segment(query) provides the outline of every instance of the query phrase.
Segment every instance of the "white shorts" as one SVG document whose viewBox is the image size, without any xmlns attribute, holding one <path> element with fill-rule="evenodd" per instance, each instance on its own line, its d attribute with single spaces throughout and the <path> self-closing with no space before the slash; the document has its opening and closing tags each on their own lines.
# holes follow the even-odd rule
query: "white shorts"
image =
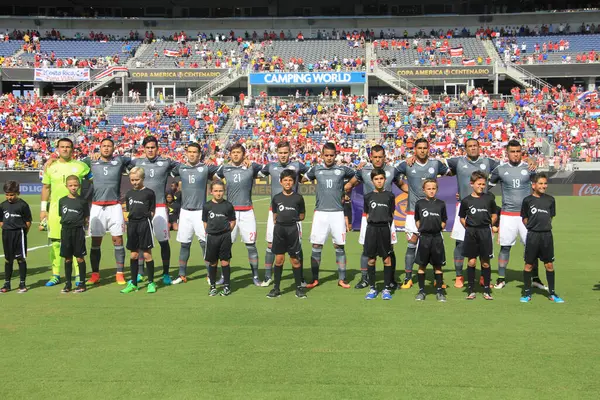
<svg viewBox="0 0 600 400">
<path fill-rule="evenodd" d="M 125 223 L 121 204 L 108 205 L 104 206 L 100 205 L 92 204 L 90 211 L 90 217 L 89 232 L 92 237 L 102 237 L 109 231 L 112 237 L 123 236 L 125 230 Z"/>
<path fill-rule="evenodd" d="M 154 234 L 155 238 L 160 242 L 168 241 L 169 239 L 168 213 L 166 206 L 157 206 L 155 210 L 155 214 L 152 222 Z"/>
<path fill-rule="evenodd" d="M 404 230 L 406 234 L 407 239 L 410 240 L 413 236 L 414 235 L 418 234 L 418 230 L 416 226 L 415 218 L 414 217 L 414 213 L 411 212 L 411 214 L 406 213 L 405 225 Z"/>
<path fill-rule="evenodd" d="M 248 210 L 240 211 L 235 211 L 236 219 L 236 225 L 231 233 L 232 243 L 235 243 L 239 232 L 242 242 L 247 244 L 251 244 L 256 242 L 257 235 L 256 226 L 256 222 L 255 215 L 253 209 Z"/>
<path fill-rule="evenodd" d="M 463 225 L 461 224 L 459 215 L 460 207 L 460 203 L 457 203 L 453 228 L 451 234 L 451 238 L 456 240 L 459 241 L 464 241 L 465 235 L 465 229 Z"/>
<path fill-rule="evenodd" d="M 502 246 L 514 246 L 518 235 L 520 238 L 522 243 L 525 244 L 526 242 L 527 230 L 522 221 L 521 217 L 516 215 L 506 215 L 505 212 L 501 212 L 499 231 L 499 244 Z"/>
<path fill-rule="evenodd" d="M 180 209 L 179 224 L 176 240 L 181 243 L 192 243 L 194 233 L 199 241 L 205 241 L 206 237 L 202 217 L 202 210 L 197 210 L 193 211 L 182 209 Z"/>
<path fill-rule="evenodd" d="M 359 236 L 359 243 L 360 245 L 364 245 L 367 227 L 368 224 L 366 215 L 363 215 L 361 221 L 361 226 Z M 391 244 L 396 244 L 397 242 L 397 237 L 396 233 L 395 226 L 396 225 L 392 224 L 391 229 Z"/>
<path fill-rule="evenodd" d="M 325 211 L 315 211 L 313 217 L 313 222 L 311 230 L 310 241 L 312 244 L 323 245 L 327 239 L 330 233 L 331 234 L 334 245 L 345 245 L 346 233 L 346 223 L 343 211 L 323 212 Z"/>
<path fill-rule="evenodd" d="M 273 242 L 273 233 L 275 224 L 274 223 L 272 210 L 269 210 L 267 225 L 266 232 L 266 240 L 269 244 Z M 302 224 L 298 222 L 298 226 L 300 231 L 300 238 L 302 238 Z"/>
</svg>

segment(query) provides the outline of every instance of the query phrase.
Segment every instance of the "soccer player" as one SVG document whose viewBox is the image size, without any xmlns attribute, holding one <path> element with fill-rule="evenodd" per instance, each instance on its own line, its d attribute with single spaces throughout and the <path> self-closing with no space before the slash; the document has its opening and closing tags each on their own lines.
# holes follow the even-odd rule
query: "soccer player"
<svg viewBox="0 0 600 400">
<path fill-rule="evenodd" d="M 65 268 L 65 286 L 60 293 L 69 293 L 72 289 L 73 257 L 76 257 L 79 268 L 80 283 L 74 292 L 77 293 L 82 293 L 86 291 L 86 285 L 85 281 L 86 273 L 86 263 L 84 258 L 87 254 L 85 238 L 85 232 L 88 226 L 90 214 L 88 202 L 79 195 L 80 186 L 79 177 L 75 175 L 71 175 L 66 178 L 66 184 L 69 194 L 59 200 L 57 213 L 60 217 L 61 229 L 60 256 L 64 258 Z"/>
<path fill-rule="evenodd" d="M 564 303 L 564 300 L 557 295 L 555 291 L 554 250 L 552 228 L 552 218 L 556 216 L 555 198 L 546 194 L 548 183 L 548 178 L 544 173 L 538 173 L 532 179 L 532 185 L 533 193 L 525 198 L 523 201 L 520 213 L 524 224 L 527 228 L 527 238 L 524 256 L 525 261 L 524 272 L 524 293 L 520 300 L 522 302 L 531 302 L 531 296 L 532 270 L 538 259 L 544 263 L 548 284 L 549 299 L 556 303 Z"/>
<path fill-rule="evenodd" d="M 402 185 L 399 172 L 392 165 L 385 165 L 386 156 L 384 148 L 380 145 L 376 145 L 371 148 L 370 157 L 370 163 L 357 170 L 354 177 L 345 185 L 345 189 L 348 193 L 356 186 L 361 183 L 363 184 L 363 197 L 376 189 L 371 178 L 371 172 L 375 169 L 379 168 L 385 170 L 385 179 L 384 190 L 392 192 L 392 183 L 396 183 L 402 190 Z M 363 289 L 369 286 L 368 281 L 368 257 L 363 253 L 360 260 L 361 280 L 356 284 L 355 289 Z M 367 213 L 363 212 L 359 237 L 359 244 L 364 247 L 367 225 Z M 396 256 L 393 247 L 390 255 L 393 274 L 391 284 L 392 290 L 397 287 L 395 280 Z M 397 242 L 397 236 L 394 228 L 391 234 L 392 245 L 396 244 Z"/>
<path fill-rule="evenodd" d="M 152 249 L 154 245 L 153 227 L 151 221 L 155 215 L 156 205 L 156 197 L 154 192 L 145 186 L 145 172 L 143 168 L 139 167 L 133 167 L 129 173 L 129 178 L 133 188 L 127 192 L 125 198 L 126 208 L 128 213 L 127 236 L 127 242 L 126 246 L 130 253 L 131 279 L 120 293 L 130 293 L 138 290 L 138 281 L 139 253 L 142 252 L 146 263 L 148 280 L 147 293 L 155 293 L 158 287 L 154 281 L 154 262 L 152 256 Z"/>
<path fill-rule="evenodd" d="M 169 241 L 168 212 L 166 208 L 165 190 L 170 173 L 180 164 L 170 159 L 162 157 L 158 155 L 158 142 L 156 138 L 152 136 L 147 136 L 142 143 L 144 149 L 145 157 L 132 160 L 130 165 L 141 167 L 145 171 L 144 185 L 155 193 L 156 199 L 156 209 L 152 220 L 153 232 L 161 248 L 161 257 L 163 265 L 163 271 L 162 280 L 164 285 L 170 285 L 172 280 L 169 274 L 171 251 Z"/>
<path fill-rule="evenodd" d="M 279 178 L 282 171 L 287 170 L 294 170 L 297 174 L 297 179 L 293 188 L 294 193 L 298 191 L 298 183 L 300 179 L 300 175 L 304 175 L 307 171 L 307 167 L 304 164 L 297 161 L 290 161 L 291 144 L 287 141 L 281 141 L 277 144 L 276 149 L 278 160 L 277 162 L 271 162 L 263 166 L 260 173 L 265 176 L 270 176 L 271 194 L 271 200 L 278 194 L 282 192 L 282 186 Z M 266 235 L 267 247 L 265 257 L 265 278 L 261 285 L 264 287 L 269 286 L 272 282 L 272 267 L 274 262 L 275 256 L 272 251 L 273 234 L 274 228 L 273 212 L 270 207 L 268 217 Z M 302 263 L 303 259 L 302 247 L 298 256 L 301 264 L 300 271 L 303 277 Z"/>
<path fill-rule="evenodd" d="M 230 151 L 231 163 L 222 165 L 215 174 L 220 178 L 226 180 L 227 186 L 226 188 L 228 201 L 233 204 L 236 214 L 237 223 L 232 229 L 232 241 L 235 242 L 239 233 L 242 241 L 247 248 L 249 261 L 255 286 L 262 286 L 258 273 L 258 251 L 256 247 L 256 221 L 253 209 L 252 198 L 252 189 L 255 180 L 262 168 L 259 164 L 253 163 L 248 167 L 244 162 L 246 150 L 242 144 L 236 143 L 231 147 Z"/>
<path fill-rule="evenodd" d="M 346 279 L 346 263 L 345 242 L 347 229 L 344 217 L 342 202 L 342 197 L 344 193 L 344 181 L 352 178 L 356 172 L 347 166 L 335 165 L 335 159 L 337 155 L 336 145 L 329 141 L 323 146 L 321 155 L 323 163 L 310 168 L 305 175 L 304 181 L 317 181 L 316 198 L 316 204 L 310 238 L 312 245 L 311 270 L 313 279 L 312 283 L 308 284 L 307 288 L 315 288 L 319 283 L 319 272 L 323 245 L 331 233 L 333 239 L 338 269 L 338 286 L 345 288 L 351 288 Z"/>
<path fill-rule="evenodd" d="M 434 179 L 439 175 L 446 175 L 448 171 L 448 167 L 442 162 L 434 159 L 429 159 L 429 142 L 424 138 L 418 138 L 414 144 L 414 155 L 415 161 L 410 167 L 406 161 L 401 162 L 396 168 L 399 173 L 405 176 L 408 184 L 408 203 L 406 211 L 405 231 L 407 239 L 407 248 L 405 256 L 405 269 L 406 275 L 401 288 L 406 290 L 413 286 L 412 273 L 417 245 L 418 235 L 418 229 L 416 226 L 414 214 L 415 206 L 417 201 L 425 198 L 422 185 L 424 180 L 429 179 Z"/>
<path fill-rule="evenodd" d="M 363 249 L 363 254 L 367 257 L 368 265 L 368 282 L 370 289 L 367 293 L 365 299 L 369 300 L 376 299 L 378 295 L 376 287 L 376 277 L 375 269 L 377 256 L 382 258 L 384 266 L 384 288 L 382 295 L 382 300 L 392 300 L 391 286 L 393 275 L 391 256 L 393 247 L 392 243 L 393 223 L 393 216 L 395 209 L 395 197 L 391 191 L 385 190 L 387 175 L 385 170 L 381 168 L 376 168 L 371 170 L 371 184 L 375 188 L 364 196 L 364 213 L 367 214 L 367 226 Z"/>
<path fill-rule="evenodd" d="M 216 181 L 212 183 L 212 191 L 213 199 L 205 203 L 203 207 L 202 219 L 206 236 L 205 261 L 209 262 L 209 275 L 210 285 L 209 296 L 217 296 L 216 282 L 217 264 L 220 259 L 224 279 L 223 290 L 219 293 L 222 297 L 231 295 L 230 282 L 230 275 L 231 273 L 230 264 L 232 244 L 233 243 L 232 234 L 236 224 L 236 213 L 233 204 L 223 198 L 225 190 L 224 183 L 220 181 Z"/>
<path fill-rule="evenodd" d="M 196 236 L 203 252 L 206 247 L 206 238 L 203 221 L 203 207 L 206 202 L 207 181 L 212 180 L 219 167 L 212 165 L 207 165 L 201 162 L 201 147 L 196 143 L 190 143 L 186 150 L 187 160 L 187 164 L 180 164 L 177 168 L 172 171 L 174 175 L 180 176 L 182 189 L 180 197 L 181 203 L 181 210 L 179 216 L 179 229 L 177 233 L 177 241 L 181 243 L 181 247 L 179 257 L 179 277 L 173 281 L 173 285 L 187 282 L 187 264 L 190 256 L 191 246 L 194 235 Z"/>
<path fill-rule="evenodd" d="M 530 170 L 528 164 L 522 161 L 522 146 L 517 140 L 510 140 L 506 146 L 509 162 L 500 165 L 493 170 L 490 179 L 491 184 L 501 183 L 502 195 L 502 206 L 499 230 L 499 240 L 501 248 L 498 258 L 498 279 L 495 288 L 502 289 L 506 284 L 505 278 L 507 266 L 509 262 L 511 248 L 516 242 L 518 235 L 522 243 L 526 245 L 527 230 L 520 216 L 520 212 L 523 201 L 531 192 L 531 177 L 536 173 Z M 548 290 L 539 277 L 537 268 L 534 267 L 532 275 L 532 285 L 542 290 Z"/>
<path fill-rule="evenodd" d="M 481 171 L 488 175 L 501 163 L 487 157 L 482 157 L 480 153 L 481 149 L 478 140 L 470 137 L 465 143 L 466 155 L 447 159 L 446 161 L 451 174 L 456 176 L 458 185 L 458 203 L 456 209 L 456 213 L 455 222 L 452 229 L 451 238 L 456 240 L 454 251 L 454 262 L 456 277 L 454 288 L 464 288 L 464 282 L 463 269 L 464 265 L 464 258 L 462 254 L 465 229 L 459 222 L 458 212 L 459 212 L 460 201 L 468 196 L 472 193 L 472 188 L 470 182 L 471 176 L 474 171 Z M 487 193 L 487 186 L 484 192 Z"/>
<path fill-rule="evenodd" d="M 491 226 L 495 223 L 496 217 L 495 211 L 496 207 L 495 201 L 490 194 L 484 193 L 487 183 L 487 176 L 482 171 L 473 171 L 471 178 L 471 183 L 473 192 L 462 200 L 459 211 L 460 222 L 465 228 L 465 236 L 463 248 L 463 256 L 468 259 L 467 269 L 468 281 L 467 300 L 472 300 L 476 298 L 474 288 L 476 263 L 478 257 L 480 260 L 484 282 L 484 292 L 483 297 L 487 300 L 493 300 L 490 285 L 491 272 L 490 267 L 490 261 L 493 257 L 493 244 L 491 230 Z"/>
<path fill-rule="evenodd" d="M 52 276 L 45 286 L 54 286 L 60 282 L 60 278 L 61 256 L 60 257 L 61 226 L 58 205 L 59 200 L 69 194 L 69 192 L 65 185 L 67 176 L 76 175 L 81 180 L 91 178 L 90 169 L 85 163 L 73 159 L 73 142 L 67 138 L 60 138 L 57 143 L 59 159 L 45 169 L 42 180 L 41 205 L 40 222 L 47 221 L 48 229 L 48 237 L 51 243 L 50 250 L 50 258 L 52 269 Z M 49 213 L 48 212 L 48 202 L 50 202 Z"/>
<path fill-rule="evenodd" d="M 23 200 L 19 198 L 20 191 L 19 187 L 19 183 L 13 180 L 8 180 L 3 186 L 6 200 L 0 204 L 0 227 L 2 230 L 2 241 L 5 257 L 5 282 L 0 292 L 5 293 L 11 290 L 11 281 L 14 261 L 17 261 L 19 271 L 20 281 L 18 293 L 24 293 L 28 290 L 26 285 L 27 265 L 26 261 L 27 251 L 27 234 L 31 226 L 32 216 L 29 205 Z"/>
<path fill-rule="evenodd" d="M 122 208 L 119 202 L 120 198 L 121 178 L 131 162 L 131 158 L 114 155 L 114 141 L 107 137 L 101 141 L 99 158 L 86 158 L 81 160 L 90 167 L 94 179 L 92 204 L 90 214 L 90 233 L 92 240 L 90 254 L 90 259 L 92 274 L 87 284 L 97 284 L 100 280 L 100 274 L 101 246 L 104 235 L 108 232 L 111 234 L 116 264 L 116 282 L 121 285 L 126 284 L 124 276 L 125 250 L 123 244 L 123 236 L 125 225 Z"/>
<path fill-rule="evenodd" d="M 417 248 L 415 262 L 419 266 L 418 277 L 419 291 L 415 298 L 418 302 L 426 299 L 425 288 L 425 274 L 427 265 L 431 264 L 434 269 L 436 293 L 436 299 L 441 302 L 445 302 L 446 298 L 443 286 L 443 276 L 442 267 L 446 264 L 445 249 L 442 233 L 445 228 L 447 220 L 447 214 L 445 202 L 435 197 L 438 190 L 438 185 L 436 180 L 432 179 L 426 179 L 423 183 L 423 188 L 426 198 L 418 201 L 415 205 L 415 223 L 419 231 L 419 239 L 417 243 Z"/>
<path fill-rule="evenodd" d="M 276 298 L 281 296 L 280 285 L 285 257 L 285 253 L 289 253 L 290 261 L 292 265 L 296 288 L 296 298 L 306 298 L 302 285 L 302 278 L 300 258 L 301 250 L 301 230 L 300 225 L 305 216 L 305 204 L 303 196 L 294 191 L 297 183 L 297 176 L 295 170 L 287 169 L 278 174 L 282 191 L 274 196 L 271 201 L 271 208 L 275 224 L 273 231 L 272 251 L 275 255 L 275 274 L 274 287 L 267 295 L 268 298 Z"/>
</svg>

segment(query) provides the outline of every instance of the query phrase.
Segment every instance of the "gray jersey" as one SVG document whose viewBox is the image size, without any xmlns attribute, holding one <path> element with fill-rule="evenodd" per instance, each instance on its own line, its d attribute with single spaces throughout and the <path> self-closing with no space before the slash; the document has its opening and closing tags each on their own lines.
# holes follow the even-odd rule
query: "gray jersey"
<svg viewBox="0 0 600 400">
<path fill-rule="evenodd" d="M 371 178 L 371 173 L 375 167 L 371 164 L 367 164 L 361 169 L 356 171 L 355 176 L 358 182 L 363 183 L 363 196 L 375 190 L 375 188 Z M 386 175 L 386 179 L 384 187 L 384 191 L 392 191 L 392 186 L 393 182 L 397 181 L 400 175 L 396 168 L 386 164 L 383 168 Z"/>
<path fill-rule="evenodd" d="M 230 164 L 221 166 L 215 174 L 220 178 L 226 180 L 226 184 L 227 200 L 234 205 L 235 210 L 248 210 L 252 208 L 252 189 L 255 180 L 262 168 L 262 166 L 253 162 L 249 168 L 243 165 L 237 166 Z"/>
<path fill-rule="evenodd" d="M 209 177 L 216 173 L 219 167 L 214 165 L 207 165 L 199 163 L 193 166 L 186 164 L 181 164 L 177 167 L 173 169 L 172 174 L 175 176 L 180 176 L 181 180 L 182 193 L 181 208 L 185 210 L 201 210 L 206 200 L 207 185 Z"/>
<path fill-rule="evenodd" d="M 161 157 L 157 157 L 153 161 L 145 157 L 142 158 L 131 160 L 131 165 L 135 167 L 140 167 L 144 169 L 145 173 L 144 186 L 154 191 L 156 198 L 156 206 L 163 206 L 166 204 L 165 195 L 165 191 L 168 178 L 172 170 L 177 167 L 179 163 L 170 159 Z"/>
<path fill-rule="evenodd" d="M 115 156 L 109 161 L 100 160 L 92 161 L 88 156 L 81 161 L 90 166 L 93 178 L 93 194 L 92 203 L 99 205 L 107 205 L 118 204 L 120 199 L 120 194 L 121 180 L 123 173 L 130 164 L 131 160 L 129 157 Z"/>
<path fill-rule="evenodd" d="M 283 192 L 283 189 L 280 182 L 280 175 L 282 171 L 287 169 L 296 171 L 297 177 L 297 182 L 294 186 L 293 190 L 298 193 L 298 187 L 301 176 L 307 172 L 307 167 L 303 164 L 297 161 L 292 161 L 285 165 L 284 165 L 279 162 L 271 162 L 263 166 L 261 171 L 262 175 L 271 177 L 271 198 L 280 193 Z"/>
<path fill-rule="evenodd" d="M 519 165 L 515 166 L 509 163 L 505 163 L 500 165 L 493 170 L 489 181 L 493 184 L 501 182 L 502 196 L 502 211 L 504 211 L 520 213 L 523 200 L 531 193 L 531 177 L 536 173 L 533 171 L 529 171 L 529 165 L 523 161 Z"/>
<path fill-rule="evenodd" d="M 401 162 L 396 168 L 399 173 L 405 176 L 409 187 L 407 211 L 414 212 L 416 201 L 426 198 L 422 188 L 423 181 L 427 179 L 435 179 L 439 175 L 445 175 L 449 168 L 441 161 L 433 159 L 429 159 L 424 165 L 416 162 L 411 166 L 409 167 L 405 161 Z"/>
<path fill-rule="evenodd" d="M 350 179 L 356 174 L 354 170 L 346 166 L 341 166 L 335 165 L 329 168 L 324 165 L 320 164 L 309 169 L 305 175 L 308 180 L 316 180 L 317 184 L 316 193 L 316 211 L 334 212 L 335 211 L 343 211 L 342 199 L 344 192 L 344 181 Z"/>
<path fill-rule="evenodd" d="M 480 157 L 474 161 L 465 156 L 455 157 L 447 159 L 448 166 L 452 173 L 457 177 L 459 197 L 461 200 L 469 195 L 473 192 L 470 182 L 470 179 L 473 172 L 477 170 L 486 173 L 489 177 L 491 172 L 499 165 L 498 161 L 485 157 Z"/>
</svg>

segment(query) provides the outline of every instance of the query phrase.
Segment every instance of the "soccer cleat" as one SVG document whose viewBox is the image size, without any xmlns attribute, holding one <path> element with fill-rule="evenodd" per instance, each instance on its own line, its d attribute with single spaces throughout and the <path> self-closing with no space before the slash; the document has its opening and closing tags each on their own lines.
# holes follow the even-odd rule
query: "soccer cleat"
<svg viewBox="0 0 600 400">
<path fill-rule="evenodd" d="M 483 276 L 480 276 L 480 278 L 479 282 L 480 286 L 484 287 L 485 286 L 484 284 L 484 280 Z"/>
<path fill-rule="evenodd" d="M 459 289 L 464 287 L 464 276 L 457 276 L 454 285 L 455 288 L 459 288 Z"/>
<path fill-rule="evenodd" d="M 311 289 L 319 285 L 319 281 L 318 280 L 314 280 L 312 283 L 308 284 L 307 284 L 306 288 L 309 289 Z"/>
<path fill-rule="evenodd" d="M 169 274 L 163 274 L 162 277 L 162 281 L 165 286 L 171 285 L 172 284 L 172 280 Z"/>
<path fill-rule="evenodd" d="M 296 292 L 295 294 L 296 298 L 305 299 L 307 298 L 307 295 L 305 293 L 303 288 L 302 287 L 298 287 L 296 288 Z"/>
<path fill-rule="evenodd" d="M 531 302 L 532 298 L 531 295 L 524 295 L 524 296 L 520 298 L 520 302 L 523 303 L 527 303 Z"/>
<path fill-rule="evenodd" d="M 496 284 L 494 285 L 494 289 L 503 289 L 506 285 L 506 283 L 504 279 L 498 279 Z"/>
<path fill-rule="evenodd" d="M 120 272 L 117 272 L 116 276 L 116 280 L 117 284 L 122 285 L 126 285 L 127 283 L 126 279 L 125 281 L 124 273 Z"/>
<path fill-rule="evenodd" d="M 470 291 L 467 296 L 466 299 L 468 300 L 472 300 L 476 299 L 476 293 L 471 291 Z"/>
<path fill-rule="evenodd" d="M 174 285 L 176 285 L 182 283 L 187 283 L 187 278 L 184 276 L 179 276 L 179 277 L 175 279 L 172 283 Z"/>
<path fill-rule="evenodd" d="M 257 277 L 253 277 L 253 282 L 254 286 L 261 287 L 262 287 L 262 283 L 264 283 Z"/>
<path fill-rule="evenodd" d="M 555 303 L 564 303 L 565 301 L 561 298 L 555 293 L 548 296 L 548 298 L 549 300 L 554 302 Z"/>
<path fill-rule="evenodd" d="M 141 274 L 138 274 L 137 277 L 137 282 L 139 283 L 145 281 L 145 277 Z"/>
<path fill-rule="evenodd" d="M 446 297 L 444 293 L 439 292 L 437 293 L 436 294 L 436 300 L 439 302 L 445 302 L 447 301 Z"/>
<path fill-rule="evenodd" d="M 260 286 L 262 287 L 266 287 L 270 286 L 273 282 L 273 279 L 271 278 L 267 278 L 265 281 L 261 282 Z"/>
<path fill-rule="evenodd" d="M 306 281 L 302 280 L 301 282 L 301 286 L 302 288 L 306 288 L 307 286 L 307 285 Z"/>
<path fill-rule="evenodd" d="M 72 288 L 71 285 L 68 284 L 67 283 L 61 291 L 61 293 L 65 293 L 64 294 L 71 292 Z"/>
<path fill-rule="evenodd" d="M 349 283 L 348 283 L 344 280 L 338 280 L 338 286 L 339 286 L 345 289 L 349 289 L 351 287 Z"/>
<path fill-rule="evenodd" d="M 91 275 L 90 279 L 85 283 L 88 285 L 90 285 L 99 284 L 100 280 L 100 274 L 96 272 L 93 272 Z"/>
<path fill-rule="evenodd" d="M 405 279 L 404 283 L 401 285 L 401 289 L 408 289 L 412 288 L 413 284 L 413 283 L 412 279 Z"/>
<path fill-rule="evenodd" d="M 372 300 L 377 298 L 378 294 L 377 290 L 372 288 L 367 292 L 367 293 L 365 297 L 366 300 Z"/>
<path fill-rule="evenodd" d="M 147 293 L 156 293 L 157 289 L 157 286 L 155 282 L 150 282 L 147 287 Z"/>
<path fill-rule="evenodd" d="M 369 286 L 368 282 L 362 279 L 355 285 L 354 289 L 364 289 L 368 287 Z"/>
<path fill-rule="evenodd" d="M 58 275 L 53 275 L 51 279 L 44 285 L 47 287 L 55 286 L 56 285 L 60 283 L 60 276 Z"/>
<path fill-rule="evenodd" d="M 229 296 L 232 292 L 229 286 L 224 286 L 223 290 L 219 293 L 219 295 L 225 297 L 225 296 Z"/>
<path fill-rule="evenodd" d="M 533 279 L 532 282 L 532 286 L 536 288 L 542 290 L 547 291 L 549 290 L 547 286 L 538 278 L 539 279 Z"/>
<path fill-rule="evenodd" d="M 87 291 L 86 285 L 84 284 L 82 284 L 73 291 L 73 293 L 82 293 Z"/>
<path fill-rule="evenodd" d="M 493 300 L 493 297 L 491 293 L 484 292 L 483 294 L 483 298 L 486 300 Z"/>
<path fill-rule="evenodd" d="M 27 285 L 22 284 L 19 286 L 18 293 L 26 293 L 28 290 L 29 289 L 25 286 Z"/>
<path fill-rule="evenodd" d="M 218 292 L 216 288 L 217 287 L 211 287 L 209 291 L 209 296 L 213 297 L 216 296 L 217 296 Z"/>
<path fill-rule="evenodd" d="M 268 298 L 277 298 L 281 296 L 281 293 L 279 289 L 274 288 L 265 296 Z"/>
<path fill-rule="evenodd" d="M 133 281 L 129 281 L 126 287 L 119 292 L 125 294 L 129 293 L 134 292 L 138 290 L 138 287 L 131 282 Z"/>
<path fill-rule="evenodd" d="M 222 275 L 219 279 L 218 281 L 217 279 L 216 285 L 223 285 L 224 283 L 224 278 Z"/>
<path fill-rule="evenodd" d="M 416 301 L 424 301 L 426 298 L 426 294 L 423 292 L 419 291 L 415 298 Z"/>
<path fill-rule="evenodd" d="M 389 289 L 384 289 L 382 292 L 382 297 L 381 295 L 382 300 L 391 300 L 392 298 L 392 297 L 391 293 Z"/>
<path fill-rule="evenodd" d="M 6 282 L 0 290 L 0 293 L 6 293 L 10 291 L 11 290 L 11 286 L 10 283 Z"/>
<path fill-rule="evenodd" d="M 442 283 L 442 289 L 446 289 L 447 287 L 447 286 L 443 281 Z M 436 287 L 437 287 L 437 283 L 438 282 L 434 281 L 433 286 Z"/>
</svg>

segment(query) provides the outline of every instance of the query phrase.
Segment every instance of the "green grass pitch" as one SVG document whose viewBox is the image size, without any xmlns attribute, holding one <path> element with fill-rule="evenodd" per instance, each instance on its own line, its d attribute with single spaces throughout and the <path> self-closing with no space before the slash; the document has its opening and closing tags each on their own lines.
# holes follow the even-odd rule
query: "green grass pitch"
<svg viewBox="0 0 600 400">
<path fill-rule="evenodd" d="M 81 295 L 59 293 L 62 286 L 51 288 L 42 286 L 50 275 L 47 248 L 30 251 L 28 259 L 30 292 L 20 295 L 14 291 L 0 296 L 0 337 L 3 344 L 0 389 L 2 399 L 71 398 L 257 398 L 391 398 L 450 398 L 515 399 L 520 398 L 597 399 L 600 392 L 598 368 L 600 357 L 600 288 L 598 272 L 600 255 L 598 236 L 600 202 L 594 197 L 580 198 L 558 197 L 555 227 L 557 291 L 567 303 L 553 304 L 537 291 L 531 304 L 518 303 L 521 289 L 522 245 L 513 248 L 508 276 L 509 284 L 503 291 L 495 291 L 495 301 L 465 301 L 463 292 L 449 287 L 447 304 L 439 304 L 432 295 L 424 303 L 413 301 L 417 289 L 396 292 L 392 301 L 364 301 L 364 291 L 341 289 L 335 285 L 336 271 L 332 246 L 328 244 L 323 251 L 322 276 L 326 283 L 308 292 L 308 300 L 297 300 L 291 290 L 293 281 L 289 262 L 285 266 L 282 298 L 271 300 L 264 297 L 269 289 L 252 287 L 246 250 L 240 242 L 234 245 L 232 297 L 208 297 L 200 246 L 194 245 L 190 262 L 191 280 L 186 284 L 162 288 L 154 296 L 142 291 L 126 295 L 119 294 L 120 287 L 113 282 L 114 258 L 109 236 L 104 239 L 102 261 L 103 284 Z M 348 234 L 347 246 L 349 278 L 357 283 L 361 248 L 357 243 L 358 232 Z M 255 197 L 262 276 L 268 199 Z M 48 244 L 35 224 L 29 236 L 29 248 Z M 304 227 L 305 255 L 311 254 L 308 241 L 312 212 L 308 213 Z M 171 234 L 173 276 L 176 272 L 179 245 Z M 39 214 L 39 196 L 27 196 L 36 222 Z M 401 241 L 396 247 L 401 271 L 405 247 Z M 452 286 L 453 265 L 445 267 L 446 282 Z M 452 260 L 453 241 L 447 237 L 447 260 Z M 304 264 L 307 278 L 311 277 L 308 261 Z M 308 209 L 312 208 L 314 197 L 307 197 Z M 497 262 L 493 261 L 493 280 Z"/>
</svg>

